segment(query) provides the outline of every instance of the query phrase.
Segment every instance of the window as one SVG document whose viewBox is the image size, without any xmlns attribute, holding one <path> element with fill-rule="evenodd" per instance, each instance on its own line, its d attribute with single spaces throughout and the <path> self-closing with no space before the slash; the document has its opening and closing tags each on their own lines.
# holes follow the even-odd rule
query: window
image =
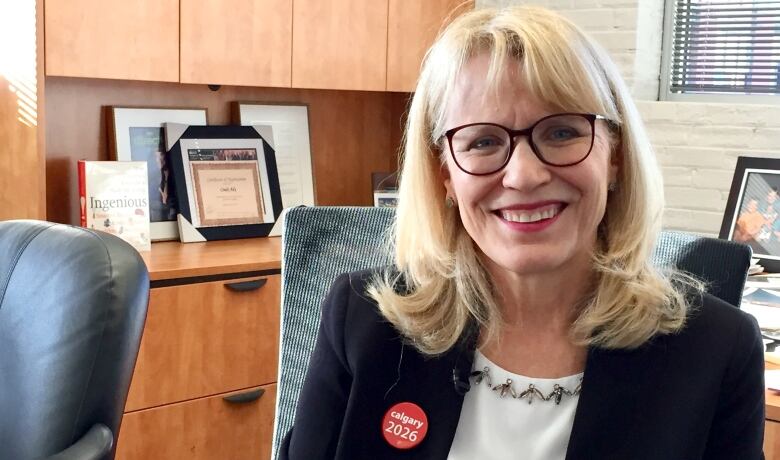
<svg viewBox="0 0 780 460">
<path fill-rule="evenodd" d="M 761 95 L 761 102 L 779 103 L 780 87 L 780 0 L 667 0 L 666 5 L 664 48 L 664 68 L 662 72 L 662 99 L 689 99 L 691 94 L 727 94 L 753 98 Z M 718 100 L 710 96 L 708 100 Z"/>
</svg>

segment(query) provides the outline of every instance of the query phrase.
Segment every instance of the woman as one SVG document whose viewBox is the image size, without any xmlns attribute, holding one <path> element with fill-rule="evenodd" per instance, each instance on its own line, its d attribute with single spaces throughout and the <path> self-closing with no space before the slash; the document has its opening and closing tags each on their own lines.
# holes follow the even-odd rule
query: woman
<svg viewBox="0 0 780 460">
<path fill-rule="evenodd" d="M 339 276 L 324 303 L 318 339 L 299 401 L 295 424 L 281 447 L 281 458 L 560 459 L 755 459 L 761 457 L 764 409 L 762 342 L 754 319 L 701 291 L 701 285 L 681 274 L 656 272 L 649 261 L 663 208 L 661 178 L 638 115 L 621 78 L 604 51 L 568 21 L 543 9 L 519 8 L 499 11 L 479 10 L 457 18 L 444 30 L 426 57 L 408 118 L 392 268 Z"/>
</svg>

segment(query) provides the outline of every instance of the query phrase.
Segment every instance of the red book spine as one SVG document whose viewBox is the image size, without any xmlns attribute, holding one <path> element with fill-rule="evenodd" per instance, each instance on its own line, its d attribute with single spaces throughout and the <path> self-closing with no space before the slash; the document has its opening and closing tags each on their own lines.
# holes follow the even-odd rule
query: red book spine
<svg viewBox="0 0 780 460">
<path fill-rule="evenodd" d="M 78 182 L 79 192 L 80 214 L 81 227 L 87 227 L 87 219 L 86 204 L 87 200 L 86 193 L 86 181 L 85 160 L 78 160 Z"/>
</svg>

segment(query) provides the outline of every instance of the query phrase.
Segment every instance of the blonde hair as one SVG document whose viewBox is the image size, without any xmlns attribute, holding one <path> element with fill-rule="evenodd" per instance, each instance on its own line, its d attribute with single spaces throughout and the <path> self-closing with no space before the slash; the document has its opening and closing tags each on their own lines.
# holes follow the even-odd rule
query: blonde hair
<svg viewBox="0 0 780 460">
<path fill-rule="evenodd" d="M 548 10 L 535 7 L 516 7 L 501 10 L 481 9 L 457 17 L 441 33 L 424 58 L 421 74 L 409 110 L 405 135 L 399 199 L 393 234 L 394 269 L 375 279 L 367 291 L 378 304 L 382 314 L 424 354 L 438 354 L 452 348 L 472 320 L 487 331 L 487 338 L 494 337 L 503 323 L 492 282 L 455 210 L 445 207 L 445 191 L 439 171 L 445 151 L 437 146 L 443 133 L 446 104 L 458 74 L 470 57 L 482 52 L 490 53 L 488 82 L 495 82 L 509 66 L 515 65 L 532 95 L 555 109 L 601 114 L 611 121 L 614 133 L 614 154 L 618 154 L 618 189 L 610 193 L 593 257 L 594 293 L 584 300 L 570 333 L 577 344 L 610 348 L 635 348 L 655 335 L 675 332 L 683 326 L 688 311 L 685 289 L 701 289 L 701 285 L 685 275 L 672 271 L 661 273 L 649 261 L 658 234 L 664 202 L 661 175 L 641 120 L 618 70 L 602 48 L 568 20 Z"/>
</svg>

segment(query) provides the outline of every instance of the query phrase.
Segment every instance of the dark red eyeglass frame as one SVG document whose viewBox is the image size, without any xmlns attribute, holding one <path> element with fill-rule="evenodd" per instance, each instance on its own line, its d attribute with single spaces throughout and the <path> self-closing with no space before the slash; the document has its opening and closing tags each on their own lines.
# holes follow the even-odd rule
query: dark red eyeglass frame
<svg viewBox="0 0 780 460">
<path fill-rule="evenodd" d="M 557 167 L 563 167 L 572 166 L 582 162 L 590 155 L 594 144 L 595 134 L 595 123 L 596 119 L 609 120 L 601 115 L 586 113 L 557 113 L 546 116 L 538 120 L 528 128 L 517 130 L 511 129 L 499 124 L 486 122 L 471 123 L 455 127 L 445 132 L 444 135 L 447 139 L 451 156 L 459 169 L 468 174 L 476 176 L 482 176 L 494 174 L 502 169 L 509 163 L 516 146 L 515 138 L 521 136 L 526 137 L 531 148 L 536 157 L 544 164 Z M 532 132 L 535 127 L 545 120 L 560 116 L 580 116 L 588 120 L 591 126 L 591 141 L 587 152 L 582 158 L 575 162 L 563 164 L 558 164 L 552 163 L 544 159 L 533 140 Z M 476 125 L 488 125 L 497 127 L 502 129 L 509 134 L 510 142 L 508 152 L 504 161 L 498 168 L 492 171 L 484 173 L 474 173 L 467 170 L 460 165 L 454 153 L 452 142 L 453 137 L 459 130 Z"/>
</svg>

